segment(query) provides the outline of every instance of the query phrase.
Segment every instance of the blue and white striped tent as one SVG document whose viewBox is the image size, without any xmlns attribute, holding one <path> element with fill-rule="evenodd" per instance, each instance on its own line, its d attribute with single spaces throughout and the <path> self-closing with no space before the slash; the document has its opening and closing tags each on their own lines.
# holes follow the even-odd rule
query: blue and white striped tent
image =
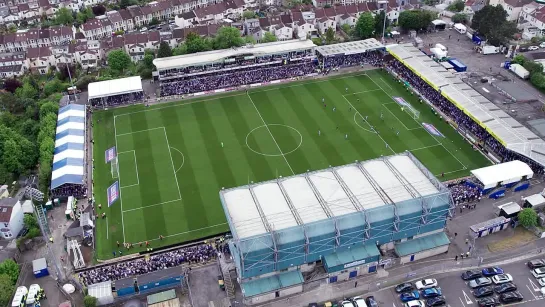
<svg viewBox="0 0 545 307">
<path fill-rule="evenodd" d="M 53 162 L 51 184 L 51 190 L 67 184 L 83 184 L 85 168 L 85 124 L 86 110 L 84 105 L 80 105 L 70 104 L 59 109 L 56 134 L 55 148 Z"/>
</svg>

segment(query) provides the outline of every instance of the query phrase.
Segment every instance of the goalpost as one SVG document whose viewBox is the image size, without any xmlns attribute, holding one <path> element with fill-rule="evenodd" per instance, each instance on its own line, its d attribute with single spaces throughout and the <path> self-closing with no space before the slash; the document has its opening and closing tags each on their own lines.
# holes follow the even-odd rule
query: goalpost
<svg viewBox="0 0 545 307">
<path fill-rule="evenodd" d="M 116 156 L 115 158 L 110 161 L 111 167 L 112 178 L 117 179 L 119 176 L 118 158 L 117 156 Z"/>
<path fill-rule="evenodd" d="M 408 113 L 412 114 L 412 115 L 414 119 L 418 119 L 420 114 L 420 112 L 412 107 L 409 103 L 405 108 L 405 109 Z"/>
</svg>

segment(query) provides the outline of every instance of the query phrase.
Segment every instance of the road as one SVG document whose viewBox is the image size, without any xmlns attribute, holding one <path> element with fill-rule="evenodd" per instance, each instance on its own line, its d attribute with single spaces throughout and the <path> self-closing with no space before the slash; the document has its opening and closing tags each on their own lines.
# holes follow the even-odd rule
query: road
<svg viewBox="0 0 545 307">
<path fill-rule="evenodd" d="M 536 280 L 531 274 L 526 265 L 527 260 L 518 262 L 502 266 L 505 272 L 511 274 L 517 287 L 519 292 L 524 296 L 524 301 L 519 303 L 509 304 L 509 306 L 540 307 L 545 306 L 545 298 L 540 293 L 540 287 Z M 460 278 L 460 272 L 439 275 L 436 279 L 447 301 L 447 306 L 454 307 L 470 307 L 477 306 L 477 302 L 466 282 Z M 392 287 L 372 294 L 377 300 L 380 306 L 387 306 L 400 307 L 405 305 L 399 299 L 399 293 L 398 295 Z"/>
</svg>

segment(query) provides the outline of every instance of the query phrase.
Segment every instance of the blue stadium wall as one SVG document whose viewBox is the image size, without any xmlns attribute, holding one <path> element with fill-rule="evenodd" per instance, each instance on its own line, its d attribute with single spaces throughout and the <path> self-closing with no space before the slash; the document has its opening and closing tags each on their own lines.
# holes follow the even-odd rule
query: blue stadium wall
<svg viewBox="0 0 545 307">
<path fill-rule="evenodd" d="M 268 234 L 246 238 L 239 240 L 235 239 L 230 241 L 230 248 L 241 279 L 259 276 L 321 260 L 327 254 L 344 250 L 356 244 L 372 243 L 381 245 L 444 228 L 452 205 L 452 200 L 448 191 L 444 190 L 439 193 L 398 203 L 394 206 L 388 205 L 325 220 L 285 229 Z"/>
</svg>

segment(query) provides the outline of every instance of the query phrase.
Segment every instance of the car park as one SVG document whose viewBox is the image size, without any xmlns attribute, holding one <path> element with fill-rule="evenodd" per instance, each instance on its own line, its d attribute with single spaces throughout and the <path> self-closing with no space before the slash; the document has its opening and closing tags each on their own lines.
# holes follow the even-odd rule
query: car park
<svg viewBox="0 0 545 307">
<path fill-rule="evenodd" d="M 442 306 L 446 304 L 446 301 L 444 297 L 442 296 L 438 296 L 440 297 L 431 298 L 426 301 L 426 305 L 431 307 L 438 306 Z"/>
<path fill-rule="evenodd" d="M 398 293 L 406 292 L 408 291 L 412 291 L 414 288 L 412 284 L 410 283 L 403 283 L 401 284 L 400 284 L 395 287 L 395 291 Z"/>
<path fill-rule="evenodd" d="M 352 302 L 355 307 L 368 307 L 363 298 L 364 297 L 357 296 L 353 298 L 352 297 Z"/>
<path fill-rule="evenodd" d="M 523 300 L 523 297 L 521 293 L 517 291 L 512 291 L 514 292 L 509 292 L 501 294 L 499 297 L 499 299 L 502 303 L 507 304 L 517 302 L 519 302 Z"/>
<path fill-rule="evenodd" d="M 486 297 L 478 300 L 477 303 L 479 307 L 494 307 L 499 305 L 499 303 L 497 299 L 493 297 Z"/>
<path fill-rule="evenodd" d="M 423 298 L 430 298 L 440 296 L 442 295 L 441 288 L 435 287 L 431 288 L 430 288 L 422 290 L 421 295 L 422 293 Z"/>
<path fill-rule="evenodd" d="M 481 277 L 482 277 L 482 272 L 479 270 L 469 270 L 463 273 L 462 272 L 461 278 L 464 280 L 468 280 L 475 279 Z"/>
<path fill-rule="evenodd" d="M 436 287 L 438 284 L 436 279 L 424 279 L 426 280 L 421 280 L 416 282 L 415 284 L 416 288 L 420 290 L 428 288 Z"/>
<path fill-rule="evenodd" d="M 545 277 L 545 267 L 541 267 L 543 268 L 537 268 L 533 270 L 532 271 L 532 275 L 537 279 Z"/>
<path fill-rule="evenodd" d="M 482 277 L 480 278 L 479 278 L 469 281 L 468 286 L 471 288 L 476 288 L 490 285 L 492 284 L 492 280 L 490 278 L 486 277 Z"/>
<path fill-rule="evenodd" d="M 368 296 L 365 300 L 367 304 L 368 307 L 378 307 L 378 304 L 374 297 L 375 296 Z"/>
<path fill-rule="evenodd" d="M 482 275 L 486 277 L 493 276 L 498 274 L 502 274 L 504 273 L 503 269 L 502 269 L 498 267 L 487 267 L 489 268 L 484 268 L 482 271 Z"/>
<path fill-rule="evenodd" d="M 418 300 L 420 297 L 420 295 L 418 291 L 417 290 L 413 290 L 413 291 L 401 293 L 400 298 L 400 299 L 402 302 L 406 302 L 414 300 Z"/>
<path fill-rule="evenodd" d="M 479 298 L 492 295 L 493 293 L 494 295 L 494 291 L 492 287 L 493 286 L 484 286 L 486 287 L 482 287 L 475 289 L 473 293 L 476 298 Z"/>
<path fill-rule="evenodd" d="M 545 267 L 545 260 L 543 259 L 535 259 L 528 262 L 527 263 L 528 268 L 533 269 L 544 267 Z"/>
<path fill-rule="evenodd" d="M 511 282 L 507 282 L 509 283 L 505 283 L 495 286 L 493 291 L 499 294 L 500 294 L 508 292 L 516 291 L 517 289 L 516 285 Z"/>
<path fill-rule="evenodd" d="M 404 304 L 404 307 L 424 307 L 426 306 L 424 301 L 420 300 L 415 300 L 408 302 Z"/>
<path fill-rule="evenodd" d="M 495 284 L 501 284 L 503 283 L 512 282 L 513 280 L 512 276 L 509 274 L 500 274 L 493 276 L 492 279 Z"/>
</svg>

